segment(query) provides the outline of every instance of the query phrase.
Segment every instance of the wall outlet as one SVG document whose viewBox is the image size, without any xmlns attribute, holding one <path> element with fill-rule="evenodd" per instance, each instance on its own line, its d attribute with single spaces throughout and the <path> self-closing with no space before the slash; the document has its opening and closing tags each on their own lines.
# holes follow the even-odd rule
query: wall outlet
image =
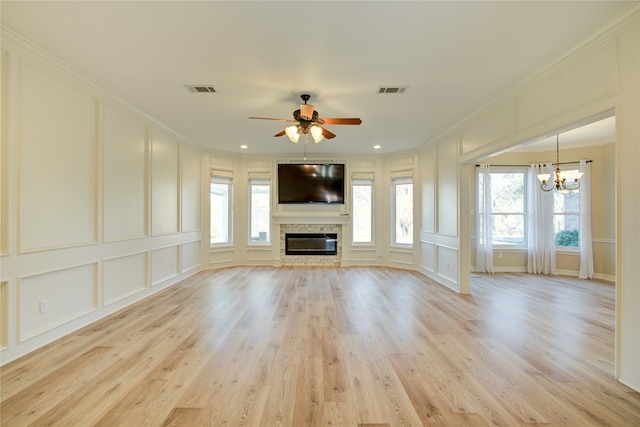
<svg viewBox="0 0 640 427">
<path fill-rule="evenodd" d="M 46 299 L 44 299 L 39 301 L 39 310 L 40 314 L 46 313 L 48 310 L 48 300 Z"/>
<path fill-rule="evenodd" d="M 498 258 L 503 258 L 503 253 L 502 252 L 498 252 Z"/>
</svg>

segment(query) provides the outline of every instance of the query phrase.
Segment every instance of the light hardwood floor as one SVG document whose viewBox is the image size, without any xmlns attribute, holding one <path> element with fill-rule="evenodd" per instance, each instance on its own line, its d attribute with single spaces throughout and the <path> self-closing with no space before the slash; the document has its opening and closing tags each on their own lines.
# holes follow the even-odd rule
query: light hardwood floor
<svg viewBox="0 0 640 427">
<path fill-rule="evenodd" d="M 1 369 L 2 426 L 217 426 L 221 425 L 310 426 L 322 425 L 369 426 L 518 426 L 528 424 L 547 424 L 553 426 L 640 426 L 640 394 L 613 380 L 614 286 L 568 278 L 507 274 L 473 276 L 472 296 L 460 296 L 417 273 L 383 268 L 250 268 L 240 267 L 199 274 L 140 303 L 66 337 Z"/>
</svg>

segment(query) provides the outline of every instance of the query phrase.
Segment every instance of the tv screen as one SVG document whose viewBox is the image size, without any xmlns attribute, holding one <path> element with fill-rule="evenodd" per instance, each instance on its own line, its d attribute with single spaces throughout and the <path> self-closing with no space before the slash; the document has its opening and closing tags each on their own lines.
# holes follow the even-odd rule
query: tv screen
<svg viewBox="0 0 640 427">
<path fill-rule="evenodd" d="M 334 204 L 344 204 L 344 164 L 278 164 L 278 203 L 285 204 L 317 203 Z"/>
</svg>

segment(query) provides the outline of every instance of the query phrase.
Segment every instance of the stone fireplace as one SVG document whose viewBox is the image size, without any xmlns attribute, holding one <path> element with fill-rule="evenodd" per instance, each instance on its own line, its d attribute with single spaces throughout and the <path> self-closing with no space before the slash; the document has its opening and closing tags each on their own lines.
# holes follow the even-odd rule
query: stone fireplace
<svg viewBox="0 0 640 427">
<path fill-rule="evenodd" d="M 340 266 L 342 258 L 342 224 L 280 224 L 280 257 L 282 264 L 291 266 L 295 265 Z M 287 238 L 289 242 L 287 245 Z"/>
</svg>

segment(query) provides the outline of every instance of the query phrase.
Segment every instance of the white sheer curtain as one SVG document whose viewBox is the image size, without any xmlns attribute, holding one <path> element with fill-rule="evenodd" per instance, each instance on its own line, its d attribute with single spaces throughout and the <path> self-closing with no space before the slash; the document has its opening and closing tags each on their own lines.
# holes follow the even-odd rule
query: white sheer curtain
<svg viewBox="0 0 640 427">
<path fill-rule="evenodd" d="M 554 170 L 552 162 L 542 164 L 531 164 L 528 170 L 527 179 L 527 210 L 526 214 L 527 222 L 527 240 L 528 258 L 527 269 L 528 273 L 545 274 L 557 274 L 556 267 L 553 208 L 553 191 L 547 192 L 542 191 L 537 175 L 541 173 L 547 173 L 553 176 Z"/>
<path fill-rule="evenodd" d="M 579 198 L 580 208 L 579 243 L 580 257 L 580 263 L 579 278 L 586 279 L 592 279 L 594 272 L 592 243 L 591 222 L 591 190 L 590 163 L 583 159 L 580 162 L 580 170 L 583 174 L 580 180 Z"/>
<path fill-rule="evenodd" d="M 492 233 L 491 202 L 491 192 L 490 167 L 487 163 L 476 166 L 476 236 L 476 272 L 487 273 L 493 273 L 493 256 Z"/>
</svg>

